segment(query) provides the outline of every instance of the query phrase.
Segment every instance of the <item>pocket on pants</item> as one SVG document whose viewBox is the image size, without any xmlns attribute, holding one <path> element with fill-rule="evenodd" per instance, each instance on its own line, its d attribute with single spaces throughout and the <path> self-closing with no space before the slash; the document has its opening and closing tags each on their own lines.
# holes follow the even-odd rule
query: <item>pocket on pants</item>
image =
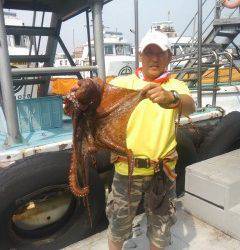
<svg viewBox="0 0 240 250">
<path fill-rule="evenodd" d="M 157 175 L 153 177 L 149 192 L 149 209 L 150 209 L 152 213 L 159 215 L 168 215 L 170 211 L 172 206 L 174 205 L 172 201 L 174 196 L 174 186 L 175 182 L 172 182 L 167 176 L 163 176 Z"/>
</svg>

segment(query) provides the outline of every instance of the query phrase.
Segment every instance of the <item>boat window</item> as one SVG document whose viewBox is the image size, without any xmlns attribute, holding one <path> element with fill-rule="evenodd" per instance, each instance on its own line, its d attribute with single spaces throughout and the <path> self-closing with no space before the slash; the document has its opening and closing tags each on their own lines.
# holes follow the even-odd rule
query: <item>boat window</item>
<svg viewBox="0 0 240 250">
<path fill-rule="evenodd" d="M 21 44 L 21 36 L 19 35 L 14 35 L 15 46 L 20 46 Z"/>
<path fill-rule="evenodd" d="M 124 48 L 124 55 L 131 55 L 131 49 L 130 45 L 125 45 Z"/>
<path fill-rule="evenodd" d="M 8 46 L 12 46 L 12 41 L 11 36 L 7 36 L 7 40 Z"/>
<path fill-rule="evenodd" d="M 112 55 L 113 53 L 113 46 L 111 45 L 105 45 L 104 48 L 105 55 Z"/>
<path fill-rule="evenodd" d="M 28 40 L 27 36 L 19 35 L 14 35 L 13 38 L 15 46 L 27 47 Z"/>
<path fill-rule="evenodd" d="M 124 55 L 124 46 L 122 45 L 115 45 L 116 53 L 116 55 Z"/>
<path fill-rule="evenodd" d="M 30 46 L 29 37 L 24 35 L 25 36 L 21 36 L 21 45 L 25 47 L 26 47 Z"/>
</svg>

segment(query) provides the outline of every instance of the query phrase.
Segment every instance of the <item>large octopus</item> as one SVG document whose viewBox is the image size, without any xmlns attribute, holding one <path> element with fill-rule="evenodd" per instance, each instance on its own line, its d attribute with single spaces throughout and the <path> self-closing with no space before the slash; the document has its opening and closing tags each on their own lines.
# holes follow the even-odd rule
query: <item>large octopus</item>
<svg viewBox="0 0 240 250">
<path fill-rule="evenodd" d="M 129 197 L 130 200 L 131 178 L 134 166 L 134 158 L 131 150 L 127 149 L 126 140 L 126 133 L 128 121 L 132 112 L 139 102 L 145 98 L 143 91 L 139 91 L 116 87 L 109 84 L 103 84 L 101 80 L 97 78 L 93 79 L 89 78 L 78 81 L 79 88 L 74 92 L 70 93 L 65 100 L 65 112 L 72 116 L 73 130 L 73 148 L 72 161 L 69 174 L 69 183 L 71 191 L 75 196 L 84 198 L 84 203 L 87 207 L 89 212 L 89 219 L 91 217 L 88 199 L 89 189 L 89 166 L 93 158 L 94 153 L 98 150 L 103 149 L 109 150 L 117 155 L 125 156 L 128 162 L 129 184 L 128 183 Z"/>
</svg>

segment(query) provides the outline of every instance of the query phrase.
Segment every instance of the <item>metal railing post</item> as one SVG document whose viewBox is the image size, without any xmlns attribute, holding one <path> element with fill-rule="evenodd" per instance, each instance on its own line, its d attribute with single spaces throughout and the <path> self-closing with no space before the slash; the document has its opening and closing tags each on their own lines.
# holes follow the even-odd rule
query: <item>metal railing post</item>
<svg viewBox="0 0 240 250">
<path fill-rule="evenodd" d="M 138 25 L 139 27 L 138 22 L 138 0 L 134 0 L 134 12 L 135 28 L 135 34 L 134 32 L 135 36 L 135 68 L 137 69 L 139 66 L 139 32 Z"/>
<path fill-rule="evenodd" d="M 232 81 L 232 75 L 233 71 L 232 73 L 233 65 L 233 55 L 229 52 L 223 52 L 222 55 L 230 62 L 229 69 L 229 85 L 231 85 Z"/>
<path fill-rule="evenodd" d="M 197 107 L 200 108 L 202 107 L 202 83 L 201 85 L 202 77 L 202 0 L 198 0 L 198 76 L 197 93 Z"/>
<path fill-rule="evenodd" d="M 222 6 L 219 0 L 216 0 L 215 9 L 215 19 L 219 19 L 221 15 L 221 6 Z"/>
<path fill-rule="evenodd" d="M 216 100 L 217 92 L 218 78 L 219 62 L 219 58 L 218 54 L 214 51 L 212 51 L 212 53 L 215 59 L 215 65 L 214 78 L 213 91 L 212 102 L 212 106 L 216 106 Z"/>
<path fill-rule="evenodd" d="M 17 115 L 16 102 L 14 94 L 13 86 L 12 81 L 11 71 L 9 55 L 8 51 L 7 38 L 4 19 L 4 14 L 3 10 L 2 1 L 0 0 L 0 59 L 1 57 L 0 64 L 0 81 L 2 94 L 3 104 L 3 108 L 6 120 L 7 128 L 7 133 L 8 133 L 5 144 L 8 145 L 21 142 L 21 133 L 20 135 L 18 120 Z"/>
<path fill-rule="evenodd" d="M 91 5 L 93 20 L 94 41 L 94 42 L 96 57 L 96 62 L 98 66 L 98 75 L 104 82 L 106 78 L 105 67 L 104 47 L 103 34 L 102 14 L 103 3 L 101 0 L 93 0 Z"/>
<path fill-rule="evenodd" d="M 86 19 L 87 33 L 88 47 L 88 51 L 89 65 L 92 66 L 92 58 L 91 43 L 91 38 L 90 29 L 89 14 L 89 10 L 86 10 Z M 90 77 L 93 77 L 93 73 L 94 72 L 90 71 Z"/>
</svg>

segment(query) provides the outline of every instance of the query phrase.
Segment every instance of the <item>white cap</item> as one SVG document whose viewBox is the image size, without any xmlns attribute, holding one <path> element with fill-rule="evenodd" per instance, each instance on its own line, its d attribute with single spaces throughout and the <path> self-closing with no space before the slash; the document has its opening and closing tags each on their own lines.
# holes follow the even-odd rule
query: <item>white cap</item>
<svg viewBox="0 0 240 250">
<path fill-rule="evenodd" d="M 143 51 L 147 46 L 151 44 L 155 44 L 160 47 L 163 51 L 165 51 L 172 48 L 171 47 L 167 35 L 159 31 L 150 31 L 152 32 L 148 32 L 142 39 L 139 48 L 139 52 L 143 52 Z"/>
</svg>

